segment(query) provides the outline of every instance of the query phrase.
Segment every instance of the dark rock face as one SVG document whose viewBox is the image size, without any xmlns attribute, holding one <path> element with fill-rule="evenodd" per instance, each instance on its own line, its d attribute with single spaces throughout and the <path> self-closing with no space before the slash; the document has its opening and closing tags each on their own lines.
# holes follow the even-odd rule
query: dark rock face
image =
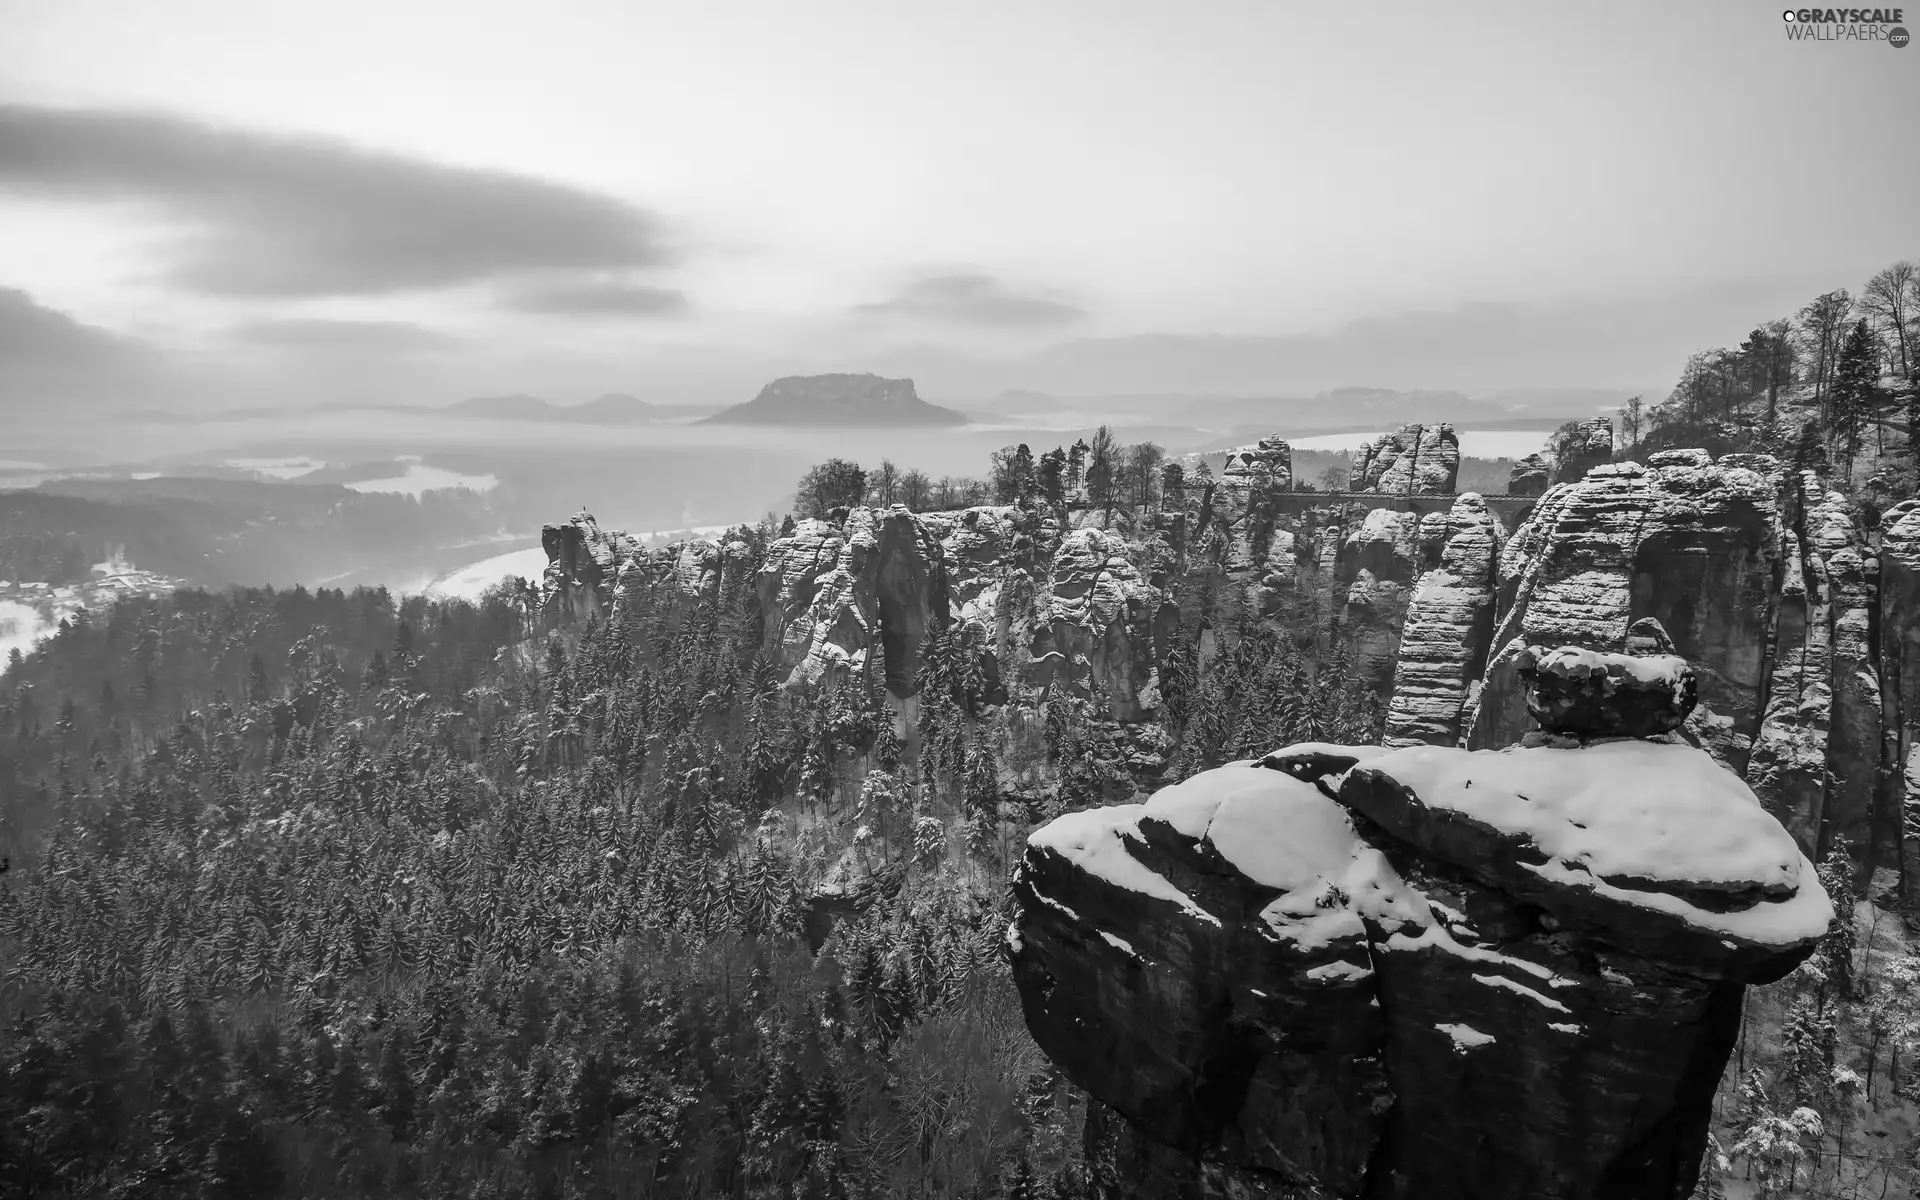
<svg viewBox="0 0 1920 1200">
<path fill-rule="evenodd" d="M 1485 755 L 1444 748 L 1298 747 L 1196 776 L 1140 804 L 1069 814 L 1034 834 L 1017 874 L 1009 948 L 1029 1025 L 1043 1050 L 1092 1096 L 1085 1146 L 1099 1196 L 1207 1200 L 1249 1196 L 1431 1200 L 1665 1200 L 1689 1194 L 1699 1162 L 1714 1088 L 1737 1034 L 1742 986 L 1781 975 L 1806 957 L 1832 915 L 1810 864 L 1733 775 L 1692 747 L 1622 740 L 1574 750 L 1538 746 Z M 1665 855 L 1666 821 L 1724 831 L 1678 862 Z"/>
<path fill-rule="evenodd" d="M 602 531 L 592 516 L 583 511 L 562 525 L 546 525 L 542 531 L 542 547 L 550 560 L 543 581 L 550 603 L 558 604 L 568 619 L 584 619 L 588 614 L 602 611 L 621 557 L 637 551 L 638 543 L 622 534 Z"/>
<path fill-rule="evenodd" d="M 1569 648 L 1553 651 L 1525 648 L 1513 659 L 1518 676 L 1526 683 L 1528 711 L 1544 731 L 1587 737 L 1652 737 L 1680 727 L 1693 710 L 1698 700 L 1696 675 L 1684 659 L 1668 654 L 1645 656 L 1602 654 Z"/>
<path fill-rule="evenodd" d="M 1594 417 L 1581 422 L 1575 428 L 1552 472 L 1551 482 L 1555 484 L 1577 482 L 1585 477 L 1593 468 L 1612 461 L 1614 446 L 1614 433 L 1611 419 L 1604 417 Z"/>
<path fill-rule="evenodd" d="M 1549 485 L 1551 468 L 1546 458 L 1537 452 L 1514 461 L 1510 471 L 1508 494 L 1518 496 L 1537 496 L 1543 494 Z"/>
<path fill-rule="evenodd" d="M 1414 513 L 1383 509 L 1372 509 L 1342 543 L 1335 560 L 1335 593 L 1344 596 L 1340 632 L 1353 673 L 1384 697 L 1391 687 L 1416 576 L 1421 568 L 1420 537 L 1421 518 Z"/>
<path fill-rule="evenodd" d="M 1593 467 L 1582 481 L 1551 489 L 1503 550 L 1499 570 L 1499 616 L 1488 666 L 1469 729 L 1468 744 L 1479 749 L 1511 745 L 1530 724 L 1515 659 L 1527 645 L 1570 645 L 1608 654 L 1624 651 L 1629 627 L 1643 616 L 1659 621 L 1698 676 L 1699 703 L 1687 726 L 1696 739 L 1735 769 L 1744 769 L 1749 748 L 1761 724 L 1776 580 L 1782 565 L 1784 526 L 1780 495 L 1784 476 L 1775 460 L 1761 456 L 1728 456 L 1716 463 L 1698 452 L 1669 452 L 1654 456 L 1651 468 L 1624 462 Z"/>
<path fill-rule="evenodd" d="M 1897 811 L 1916 811 L 1920 803 L 1920 763 L 1915 760 L 1915 730 L 1920 724 L 1920 501 L 1906 501 L 1890 507 L 1881 517 L 1878 586 L 1880 647 L 1883 694 L 1888 703 L 1886 749 L 1882 778 L 1887 791 L 1878 802 Z M 1920 880 L 1920 828 L 1907 828 L 1902 825 L 1899 860 L 1904 880 Z"/>
</svg>

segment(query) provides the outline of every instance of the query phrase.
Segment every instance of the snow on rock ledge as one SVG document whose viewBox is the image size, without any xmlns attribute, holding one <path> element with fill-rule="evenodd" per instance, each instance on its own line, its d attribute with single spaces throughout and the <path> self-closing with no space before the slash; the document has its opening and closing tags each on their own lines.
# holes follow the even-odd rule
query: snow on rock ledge
<svg viewBox="0 0 1920 1200">
<path fill-rule="evenodd" d="M 1416 854 L 1446 863 L 1627 951 L 1709 977 L 1766 983 L 1792 969 L 1826 931 L 1833 912 L 1811 864 L 1744 782 L 1693 747 L 1624 739 L 1575 749 L 1537 747 L 1482 752 L 1420 746 L 1371 760 L 1342 779 L 1337 798 Z"/>
<path fill-rule="evenodd" d="M 1138 804 L 1069 814 L 1033 833 L 1015 877 L 1010 956 L 1029 1027 L 1041 1048 L 1093 1099 L 1086 1145 L 1099 1196 L 1197 1199 L 1238 1196 L 1630 1200 L 1688 1194 L 1700 1159 L 1713 1088 L 1736 1037 L 1743 984 L 1781 975 L 1804 959 L 1832 914 L 1810 865 L 1740 781 L 1690 746 L 1618 741 L 1495 752 L 1302 745 L 1197 775 Z"/>
</svg>

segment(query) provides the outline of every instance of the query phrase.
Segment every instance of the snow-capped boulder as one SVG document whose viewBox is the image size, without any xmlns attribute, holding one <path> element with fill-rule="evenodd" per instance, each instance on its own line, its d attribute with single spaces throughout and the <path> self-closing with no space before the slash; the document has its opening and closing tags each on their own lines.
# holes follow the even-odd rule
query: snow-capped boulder
<svg viewBox="0 0 1920 1200">
<path fill-rule="evenodd" d="M 1548 732 L 1593 737 L 1651 737 L 1680 727 L 1697 704 L 1698 690 L 1694 671 L 1684 659 L 1674 655 L 1603 654 L 1568 646 L 1549 651 L 1528 647 L 1513 660 L 1518 676 L 1528 684 L 1527 702 L 1529 714 Z"/>
<path fill-rule="evenodd" d="M 1809 861 L 1739 779 L 1693 746 L 1620 739 L 1572 748 L 1524 747 L 1501 751 L 1301 745 L 1199 774 L 1140 803 L 1068 814 L 1034 833 L 1016 875 L 1009 949 L 1029 1026 L 1041 1047 L 1091 1098 L 1085 1143 L 1099 1196 L 1113 1198 L 1289 1196 L 1455 1200 L 1669 1200 L 1693 1187 L 1714 1088 L 1737 1033 L 1743 983 L 1778 977 L 1805 958 L 1833 915 Z"/>
</svg>

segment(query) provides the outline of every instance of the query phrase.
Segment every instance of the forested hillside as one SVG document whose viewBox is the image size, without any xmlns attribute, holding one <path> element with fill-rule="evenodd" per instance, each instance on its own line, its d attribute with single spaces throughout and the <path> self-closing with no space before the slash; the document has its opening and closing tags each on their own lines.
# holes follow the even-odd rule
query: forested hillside
<svg viewBox="0 0 1920 1200">
<path fill-rule="evenodd" d="M 0 709 L 0 779 L 10 871 L 0 892 L 6 1006 L 0 1188 L 19 1195 L 825 1195 L 1076 1195 L 1077 1102 L 1027 1038 L 1001 956 L 1007 855 L 1034 821 L 1130 786 L 1113 722 L 1068 696 L 1042 708 L 1030 738 L 1009 739 L 966 671 L 934 649 L 922 670 L 919 724 L 900 728 L 871 686 L 781 690 L 761 656 L 756 593 L 745 587 L 683 617 L 628 610 L 614 623 L 544 631 L 522 592 L 503 587 L 479 605 L 396 603 L 383 592 L 182 592 L 77 622 L 8 675 Z M 1210 667 L 1200 763 L 1305 736 L 1361 737 L 1361 700 L 1311 685 L 1287 643 L 1263 626 Z M 1058 787 L 1015 795 L 1001 749 L 1019 745 L 1051 764 Z"/>
</svg>

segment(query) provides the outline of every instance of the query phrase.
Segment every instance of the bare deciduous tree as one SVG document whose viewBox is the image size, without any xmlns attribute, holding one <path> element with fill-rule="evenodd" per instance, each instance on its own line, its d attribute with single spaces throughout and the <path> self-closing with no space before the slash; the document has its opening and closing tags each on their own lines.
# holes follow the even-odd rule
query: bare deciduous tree
<svg viewBox="0 0 1920 1200">
<path fill-rule="evenodd" d="M 1901 261 L 1878 272 L 1864 286 L 1858 306 L 1874 320 L 1883 341 L 1889 349 L 1898 376 L 1903 379 L 1911 379 L 1920 361 L 1920 299 L 1920 268 L 1911 262 Z"/>
</svg>

